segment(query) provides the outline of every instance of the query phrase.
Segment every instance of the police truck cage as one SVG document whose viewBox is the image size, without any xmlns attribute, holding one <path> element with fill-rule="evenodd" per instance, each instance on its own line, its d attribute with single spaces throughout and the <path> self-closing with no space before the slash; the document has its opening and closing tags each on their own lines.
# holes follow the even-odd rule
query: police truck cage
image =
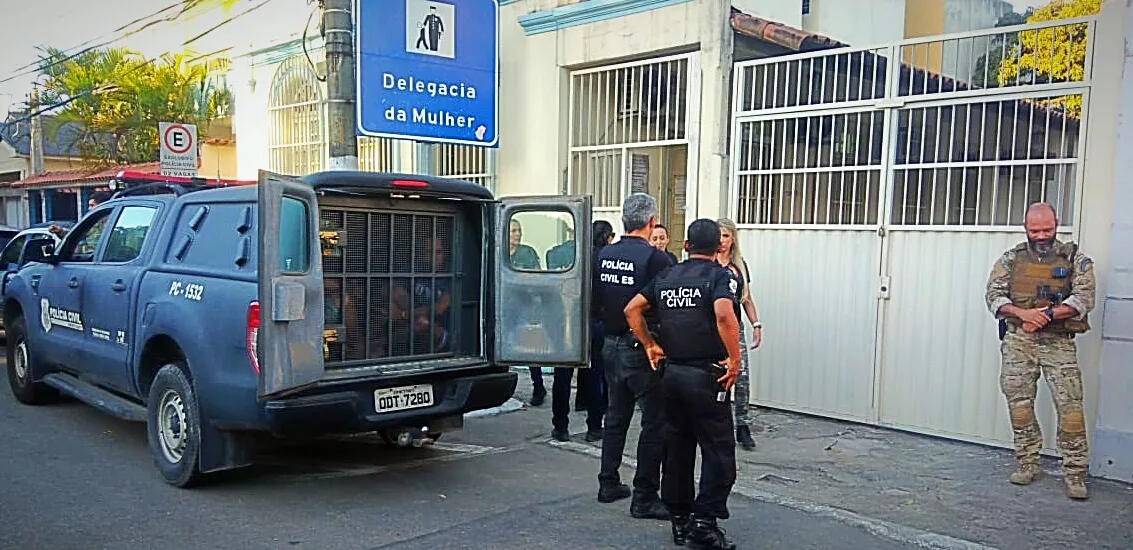
<svg viewBox="0 0 1133 550">
<path fill-rule="evenodd" d="M 248 185 L 255 185 L 256 181 L 217 179 L 213 180 L 197 177 L 191 177 L 171 176 L 133 171 L 119 171 L 110 181 L 108 186 L 113 193 L 113 197 L 168 193 L 179 195 L 192 191 L 224 187 Z"/>
</svg>

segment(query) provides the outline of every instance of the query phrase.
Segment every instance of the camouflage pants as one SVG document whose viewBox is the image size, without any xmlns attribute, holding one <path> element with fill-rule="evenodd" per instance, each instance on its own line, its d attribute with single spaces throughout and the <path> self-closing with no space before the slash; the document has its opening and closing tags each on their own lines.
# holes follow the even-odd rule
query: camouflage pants
<svg viewBox="0 0 1133 550">
<path fill-rule="evenodd" d="M 1065 476 L 1084 476 L 1088 469 L 1088 450 L 1082 402 L 1083 396 L 1081 372 L 1077 362 L 1076 344 L 1073 339 L 1054 336 L 1036 337 L 1017 330 L 1012 330 L 1006 334 L 1001 345 L 1002 361 L 1000 384 L 1008 404 L 1016 457 L 1021 465 L 1038 465 L 1042 436 L 1034 411 L 1034 405 L 1040 373 L 1045 377 L 1056 408 L 1058 420 L 1057 440 L 1062 459 L 1062 471 Z"/>
<path fill-rule="evenodd" d="M 741 364 L 739 377 L 738 377 L 734 386 L 733 402 L 734 412 L 734 423 L 736 428 L 746 427 L 750 396 L 750 374 L 748 353 L 745 330 L 742 321 L 739 330 L 740 338 Z"/>
</svg>

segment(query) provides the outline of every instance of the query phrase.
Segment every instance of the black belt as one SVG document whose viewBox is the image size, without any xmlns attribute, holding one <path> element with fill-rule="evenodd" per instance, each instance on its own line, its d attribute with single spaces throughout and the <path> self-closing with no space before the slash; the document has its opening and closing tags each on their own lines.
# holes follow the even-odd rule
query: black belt
<svg viewBox="0 0 1133 550">
<path fill-rule="evenodd" d="M 668 365 L 676 365 L 685 367 L 696 368 L 708 371 L 716 370 L 720 369 L 718 362 L 710 359 L 699 359 L 691 360 L 668 358 L 667 356 L 666 361 Z"/>
</svg>

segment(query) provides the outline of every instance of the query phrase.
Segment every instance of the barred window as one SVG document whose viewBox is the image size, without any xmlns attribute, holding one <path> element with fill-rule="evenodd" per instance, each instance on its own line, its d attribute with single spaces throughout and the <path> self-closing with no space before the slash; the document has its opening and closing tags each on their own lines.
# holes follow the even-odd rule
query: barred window
<svg viewBox="0 0 1133 550">
<path fill-rule="evenodd" d="M 276 172 L 300 176 L 323 170 L 326 164 L 327 151 L 325 109 L 326 104 L 318 78 L 305 56 L 297 54 L 281 63 L 272 82 L 269 101 L 269 168 Z"/>
<path fill-rule="evenodd" d="M 493 175 L 490 163 L 490 155 L 494 152 L 490 148 L 466 145 L 448 144 L 436 144 L 432 146 L 433 173 L 441 177 L 460 179 L 490 187 L 491 179 Z"/>
</svg>

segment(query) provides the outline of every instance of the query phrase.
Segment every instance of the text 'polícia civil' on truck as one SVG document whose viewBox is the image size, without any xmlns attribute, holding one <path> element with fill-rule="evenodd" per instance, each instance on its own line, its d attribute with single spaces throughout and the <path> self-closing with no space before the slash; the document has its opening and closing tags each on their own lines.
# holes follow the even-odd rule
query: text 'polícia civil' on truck
<svg viewBox="0 0 1133 550">
<path fill-rule="evenodd" d="M 8 331 L 7 372 L 13 394 L 24 404 L 47 404 L 63 392 L 117 417 L 145 422 L 154 462 L 168 484 L 188 487 L 207 473 L 251 464 L 253 435 L 265 432 L 281 437 L 377 432 L 392 441 L 429 441 L 463 426 L 463 413 L 499 406 L 512 396 L 518 380 L 510 365 L 586 366 L 589 355 L 589 301 L 592 270 L 590 196 L 497 199 L 483 186 L 459 180 L 385 173 L 322 172 L 299 179 L 262 171 L 257 182 L 223 187 L 174 178 L 119 178 L 117 194 L 79 220 L 59 245 L 30 252 L 31 262 L 5 278 L 4 319 Z M 554 263 L 516 263 L 510 229 L 523 223 L 528 248 L 542 248 Z"/>
</svg>

